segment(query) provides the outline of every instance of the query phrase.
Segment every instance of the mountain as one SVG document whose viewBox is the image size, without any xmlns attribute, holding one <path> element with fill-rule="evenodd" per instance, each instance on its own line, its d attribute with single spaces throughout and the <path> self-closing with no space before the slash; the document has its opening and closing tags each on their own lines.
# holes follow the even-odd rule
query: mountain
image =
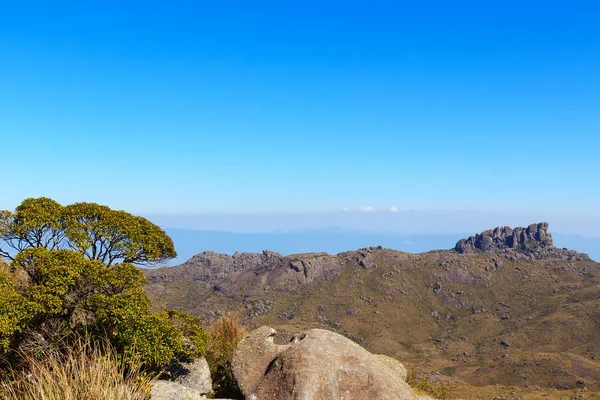
<svg viewBox="0 0 600 400">
<path fill-rule="evenodd" d="M 487 399 L 497 397 L 565 398 L 586 387 L 585 397 L 600 392 L 600 266 L 585 254 L 554 247 L 547 225 L 542 223 L 523 228 L 496 228 L 457 242 L 454 249 L 414 254 L 378 247 L 371 247 L 336 254 L 310 253 L 283 256 L 276 252 L 223 254 L 204 251 L 179 266 L 144 271 L 150 281 L 146 289 L 156 309 L 181 308 L 207 320 L 231 311 L 240 313 L 249 327 L 269 325 L 286 334 L 315 327 L 324 327 L 345 335 L 375 353 L 381 353 L 397 358 L 409 368 L 451 386 L 454 397 Z"/>
<path fill-rule="evenodd" d="M 167 228 L 166 232 L 173 239 L 179 256 L 168 264 L 172 266 L 178 265 L 189 259 L 194 255 L 204 250 L 210 250 L 221 253 L 232 254 L 236 252 L 260 252 L 266 248 L 285 255 L 310 252 L 325 252 L 331 254 L 336 254 L 349 249 L 377 246 L 408 252 L 415 253 L 450 247 L 458 240 L 466 235 L 465 233 L 439 234 L 411 234 L 388 232 L 376 232 L 335 228 L 296 230 L 287 232 L 251 233 L 239 233 L 219 231 Z M 555 232 L 554 237 L 557 247 L 564 247 L 587 253 L 595 260 L 600 260 L 600 238 L 593 238 L 576 235 L 556 234 Z"/>
</svg>

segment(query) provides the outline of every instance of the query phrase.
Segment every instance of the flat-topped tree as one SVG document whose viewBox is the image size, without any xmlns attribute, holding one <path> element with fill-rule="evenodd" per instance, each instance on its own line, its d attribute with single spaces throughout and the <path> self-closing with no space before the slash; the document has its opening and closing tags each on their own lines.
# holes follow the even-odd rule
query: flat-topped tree
<svg viewBox="0 0 600 400">
<path fill-rule="evenodd" d="M 155 371 L 167 369 L 175 362 L 194 360 L 204 352 L 205 336 L 198 320 L 184 313 L 173 310 L 154 313 L 150 311 L 151 302 L 142 288 L 146 281 L 142 272 L 132 264 L 146 264 L 177 256 L 172 241 L 160 227 L 141 217 L 93 203 L 80 203 L 64 206 L 49 198 L 31 198 L 23 201 L 14 211 L 0 211 L 0 261 L 3 256 L 11 261 L 10 265 L 0 262 L 0 369 L 8 364 L 21 365 L 20 358 L 27 354 L 44 354 L 49 348 L 68 349 L 73 336 L 86 335 L 92 340 L 108 340 L 125 361 Z"/>
<path fill-rule="evenodd" d="M 75 250 L 91 260 L 99 260 L 109 267 L 118 261 L 137 264 L 147 264 L 177 257 L 172 240 L 161 228 L 142 217 L 94 203 L 81 202 L 66 206 L 62 206 L 54 200 L 42 197 L 25 199 L 13 212 L 5 210 L 0 212 L 0 238 L 6 246 L 0 245 L 0 255 L 12 260 L 14 252 L 21 252 L 29 248 L 66 249 Z"/>
</svg>

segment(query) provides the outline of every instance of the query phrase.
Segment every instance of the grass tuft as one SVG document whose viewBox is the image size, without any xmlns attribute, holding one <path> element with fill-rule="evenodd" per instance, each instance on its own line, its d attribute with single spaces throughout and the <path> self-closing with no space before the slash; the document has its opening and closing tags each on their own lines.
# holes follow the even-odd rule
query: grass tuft
<svg viewBox="0 0 600 400">
<path fill-rule="evenodd" d="M 239 316 L 235 314 L 220 317 L 204 329 L 207 335 L 207 343 L 205 351 L 205 355 L 210 368 L 215 393 L 219 396 L 238 397 L 240 393 L 234 378 L 231 364 L 232 360 L 233 352 L 239 342 L 249 333 L 243 325 Z"/>
<path fill-rule="evenodd" d="M 419 376 L 413 371 L 409 371 L 407 375 L 406 381 L 417 394 L 423 395 L 432 396 L 440 400 L 445 400 L 450 399 L 450 389 L 447 385 L 440 383 L 434 383 L 427 377 L 423 377 Z"/>
<path fill-rule="evenodd" d="M 7 400 L 148 400 L 153 379 L 143 373 L 136 367 L 126 366 L 113 348 L 105 343 L 97 345 L 92 344 L 88 338 L 80 338 L 65 352 L 52 351 L 39 358 L 32 355 L 26 355 L 24 359 L 24 368 L 17 370 L 9 370 L 5 376 L 11 377 L 0 382 L 0 399 Z"/>
</svg>

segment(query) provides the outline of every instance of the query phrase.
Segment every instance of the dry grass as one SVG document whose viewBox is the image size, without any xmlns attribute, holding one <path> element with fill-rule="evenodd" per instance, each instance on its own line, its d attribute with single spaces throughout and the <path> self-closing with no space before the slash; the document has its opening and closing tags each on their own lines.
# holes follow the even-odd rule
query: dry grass
<svg viewBox="0 0 600 400">
<path fill-rule="evenodd" d="M 542 260 L 510 260 L 493 252 L 462 255 L 444 251 L 413 255 L 378 249 L 370 255 L 378 267 L 367 271 L 357 261 L 359 253 L 350 253 L 317 260 L 310 254 L 293 256 L 313 265 L 327 261 L 343 263 L 339 276 L 308 285 L 292 285 L 278 289 L 273 286 L 267 291 L 257 290 L 256 286 L 275 279 L 283 267 L 274 264 L 272 269 L 258 270 L 252 285 L 241 286 L 238 272 L 225 281 L 229 296 L 216 292 L 204 282 L 201 274 L 188 276 L 190 270 L 177 267 L 164 270 L 169 279 L 148 285 L 149 293 L 156 302 L 167 299 L 168 307 L 199 312 L 196 304 L 203 304 L 202 312 L 237 309 L 247 314 L 246 305 L 268 300 L 273 308 L 247 318 L 248 327 L 269 326 L 286 335 L 317 327 L 336 331 L 357 342 L 374 354 L 384 354 L 399 360 L 408 368 L 438 384 L 436 374 L 449 381 L 452 398 L 472 399 L 515 398 L 522 396 L 527 399 L 543 395 L 549 398 L 570 398 L 582 379 L 589 392 L 576 395 L 600 399 L 600 326 L 597 322 L 600 308 L 600 264 L 582 261 Z M 538 392 L 524 387 L 541 387 Z M 504 339 L 511 347 L 500 345 Z M 439 281 L 441 290 L 433 290 Z M 494 259 L 502 263 L 498 268 Z"/>
<path fill-rule="evenodd" d="M 406 381 L 412 389 L 419 394 L 427 396 L 432 396 L 440 400 L 446 400 L 451 398 L 451 391 L 449 386 L 445 384 L 439 383 L 433 383 L 427 376 L 423 377 L 419 376 L 413 371 L 409 371 Z"/>
<path fill-rule="evenodd" d="M 215 392 L 219 395 L 235 396 L 239 394 L 232 371 L 231 364 L 233 352 L 237 345 L 248 333 L 237 314 L 231 314 L 218 319 L 205 328 L 207 335 L 206 358 L 210 368 Z"/>
<path fill-rule="evenodd" d="M 3 258 L 0 257 L 0 274 L 4 274 L 6 275 L 10 274 L 10 266 L 5 262 Z"/>
<path fill-rule="evenodd" d="M 114 350 L 109 345 L 91 346 L 89 339 L 81 338 L 65 353 L 52 352 L 39 359 L 31 356 L 25 356 L 25 369 L 10 371 L 8 375 L 12 375 L 12 380 L 0 382 L 0 399 L 6 400 L 148 400 L 152 380 L 136 369 L 126 369 Z"/>
</svg>

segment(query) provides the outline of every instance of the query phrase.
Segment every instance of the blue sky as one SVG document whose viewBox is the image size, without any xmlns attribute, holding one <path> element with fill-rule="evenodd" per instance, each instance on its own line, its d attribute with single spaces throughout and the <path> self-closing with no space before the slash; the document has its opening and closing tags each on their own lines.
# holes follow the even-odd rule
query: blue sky
<svg viewBox="0 0 600 400">
<path fill-rule="evenodd" d="M 4 169 L 0 208 L 14 208 L 24 197 L 47 196 L 66 204 L 76 201 L 92 201 L 142 214 L 291 214 L 336 212 L 344 208 L 469 210 L 517 215 L 532 213 L 600 218 L 600 38 L 600 4 L 592 1 L 452 1 L 405 2 L 359 1 L 245 1 L 45 2 L 23 1 L 0 4 L 0 134 Z"/>
</svg>

